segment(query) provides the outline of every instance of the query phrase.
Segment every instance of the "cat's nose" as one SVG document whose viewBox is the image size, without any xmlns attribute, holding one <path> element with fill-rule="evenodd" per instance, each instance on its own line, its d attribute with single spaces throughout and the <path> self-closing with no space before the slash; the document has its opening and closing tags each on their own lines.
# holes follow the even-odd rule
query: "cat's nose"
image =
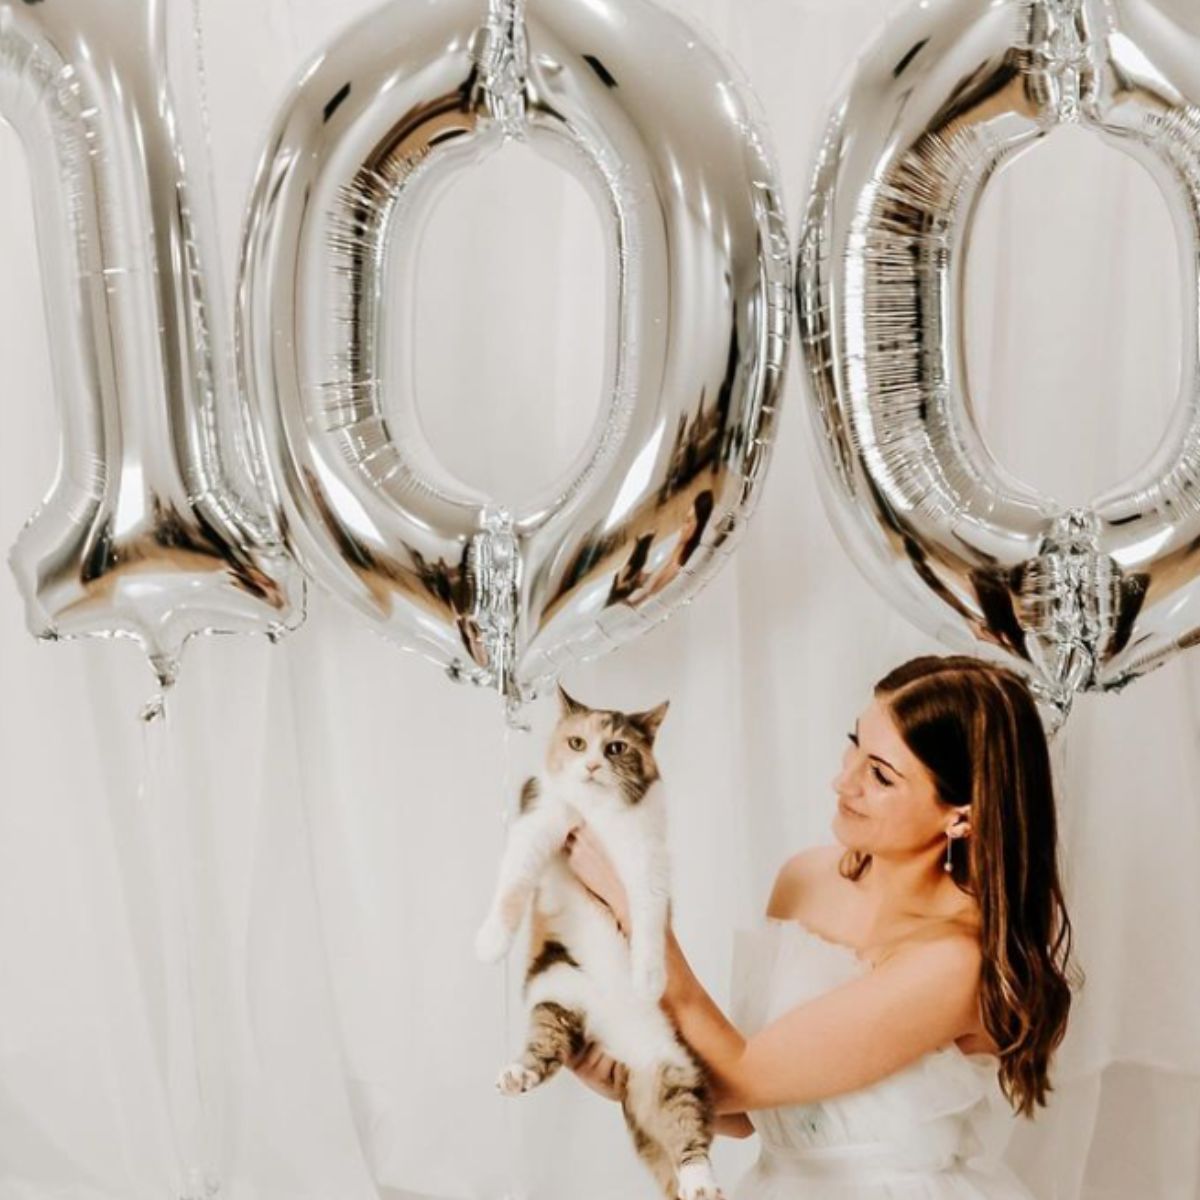
<svg viewBox="0 0 1200 1200">
<path fill-rule="evenodd" d="M 601 764 L 598 762 L 589 762 L 587 765 L 587 769 L 589 773 L 594 772 L 600 769 Z"/>
</svg>

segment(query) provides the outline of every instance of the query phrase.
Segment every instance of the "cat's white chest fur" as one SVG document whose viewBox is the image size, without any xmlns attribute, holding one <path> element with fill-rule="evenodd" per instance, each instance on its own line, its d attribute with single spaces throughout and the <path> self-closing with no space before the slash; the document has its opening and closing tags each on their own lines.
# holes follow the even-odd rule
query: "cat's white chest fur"
<svg viewBox="0 0 1200 1200">
<path fill-rule="evenodd" d="M 675 1041 L 674 1030 L 656 1000 L 639 995 L 630 985 L 632 948 L 599 902 L 590 899 L 565 862 L 554 862 L 548 867 L 536 900 L 547 940 L 562 941 L 576 966 L 553 967 L 531 978 L 525 995 L 529 1006 L 549 1000 L 586 1013 L 589 1037 L 603 1044 L 610 1055 L 634 1068 L 676 1059 L 671 1050 Z"/>
</svg>

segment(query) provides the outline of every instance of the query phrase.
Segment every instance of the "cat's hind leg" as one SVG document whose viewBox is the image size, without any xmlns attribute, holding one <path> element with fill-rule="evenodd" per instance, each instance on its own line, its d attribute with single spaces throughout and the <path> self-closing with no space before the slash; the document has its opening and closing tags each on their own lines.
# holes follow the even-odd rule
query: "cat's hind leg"
<svg viewBox="0 0 1200 1200">
<path fill-rule="evenodd" d="M 668 1155 L 662 1145 L 643 1128 L 629 1104 L 627 1100 L 622 1100 L 622 1110 L 637 1154 L 653 1175 L 667 1200 L 677 1200 L 678 1194 L 677 1179 Z"/>
<path fill-rule="evenodd" d="M 676 1176 L 679 1200 L 725 1200 L 714 1174 L 709 1156 L 712 1139 L 713 1111 L 702 1069 L 695 1063 L 666 1062 L 657 1066 L 648 1090 L 650 1094 L 650 1111 L 642 1116 L 655 1138 L 662 1145 L 671 1168 Z"/>
<path fill-rule="evenodd" d="M 552 1077 L 566 1061 L 580 1053 L 586 1043 L 583 1014 L 553 1001 L 543 1001 L 534 1005 L 530 1012 L 529 1027 L 526 1047 L 520 1058 L 504 1068 L 496 1082 L 497 1089 L 508 1096 L 522 1094 Z"/>
<path fill-rule="evenodd" d="M 476 933 L 475 953 L 484 962 L 496 962 L 508 953 L 529 901 L 548 862 L 558 852 L 577 817 L 568 806 L 553 804 L 543 808 L 523 806 L 521 814 L 510 830 L 500 865 L 495 893 L 487 915 Z"/>
</svg>

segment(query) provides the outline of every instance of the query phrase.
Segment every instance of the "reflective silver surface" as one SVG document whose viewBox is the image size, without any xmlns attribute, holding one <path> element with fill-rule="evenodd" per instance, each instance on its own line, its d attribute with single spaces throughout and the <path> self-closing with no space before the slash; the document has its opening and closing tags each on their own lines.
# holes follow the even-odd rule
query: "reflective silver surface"
<svg viewBox="0 0 1200 1200">
<path fill-rule="evenodd" d="M 198 98 L 184 87 L 182 108 L 167 70 L 168 0 L 51 0 L 34 5 L 0 1 L 0 116 L 16 128 L 27 155 L 34 194 L 45 309 L 62 436 L 58 476 L 10 555 L 33 633 L 45 639 L 86 634 L 133 636 L 142 642 L 163 685 L 173 681 L 184 640 L 198 632 L 257 630 L 277 634 L 297 620 L 303 580 L 276 537 L 259 493 L 245 412 L 234 385 L 232 347 L 206 272 L 214 250 L 210 218 L 194 181 L 206 169 L 199 147 L 183 133 Z M 191 7 L 172 3 L 172 18 L 191 28 Z M 6 416 L 19 435 L 19 405 L 9 402 Z"/>
<path fill-rule="evenodd" d="M 458 677 L 527 696 L 568 663 L 622 643 L 690 598 L 732 549 L 753 507 L 769 454 L 790 329 L 790 253 L 774 165 L 757 105 L 739 74 L 686 23 L 645 0 L 432 1 L 384 5 L 349 30 L 305 71 L 269 139 L 247 220 L 239 297 L 242 365 L 268 450 L 287 542 L 311 576 L 355 605 L 400 645 L 422 652 Z M 523 139 L 580 178 L 596 202 L 607 230 L 609 319 L 606 397 L 587 445 L 564 477 L 520 511 L 452 476 L 437 460 L 417 420 L 410 344 L 414 252 L 422 223 L 449 179 L 498 150 L 509 136 Z"/>
<path fill-rule="evenodd" d="M 928 0 L 897 15 L 861 59 L 827 129 L 801 234 L 796 280 L 800 328 L 828 508 L 846 547 L 867 576 L 919 624 L 952 645 L 989 648 L 1025 671 L 1062 714 L 1076 690 L 1117 688 L 1197 639 L 1200 622 L 1200 364 L 1197 353 L 1197 268 L 1200 256 L 1200 8 L 1176 0 Z M 1151 168 L 1174 209 L 1183 254 L 1188 261 L 1183 386 L 1174 423 L 1154 459 L 1134 479 L 1082 508 L 1068 509 L 1014 480 L 992 459 L 975 425 L 965 364 L 961 302 L 965 251 L 981 192 L 997 170 L 1062 123 L 1081 123 Z"/>
</svg>

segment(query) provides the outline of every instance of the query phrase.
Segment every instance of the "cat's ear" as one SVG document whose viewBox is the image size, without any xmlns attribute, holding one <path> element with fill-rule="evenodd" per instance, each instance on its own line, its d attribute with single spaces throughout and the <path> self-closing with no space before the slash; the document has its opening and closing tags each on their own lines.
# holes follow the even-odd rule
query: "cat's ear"
<svg viewBox="0 0 1200 1200">
<path fill-rule="evenodd" d="M 665 701 L 656 707 L 646 712 L 630 714 L 628 720 L 652 743 L 667 712 L 669 705 L 669 701 Z"/>
<path fill-rule="evenodd" d="M 572 698 L 563 687 L 561 683 L 556 684 L 561 717 L 565 717 L 588 711 L 587 707 Z"/>
</svg>

